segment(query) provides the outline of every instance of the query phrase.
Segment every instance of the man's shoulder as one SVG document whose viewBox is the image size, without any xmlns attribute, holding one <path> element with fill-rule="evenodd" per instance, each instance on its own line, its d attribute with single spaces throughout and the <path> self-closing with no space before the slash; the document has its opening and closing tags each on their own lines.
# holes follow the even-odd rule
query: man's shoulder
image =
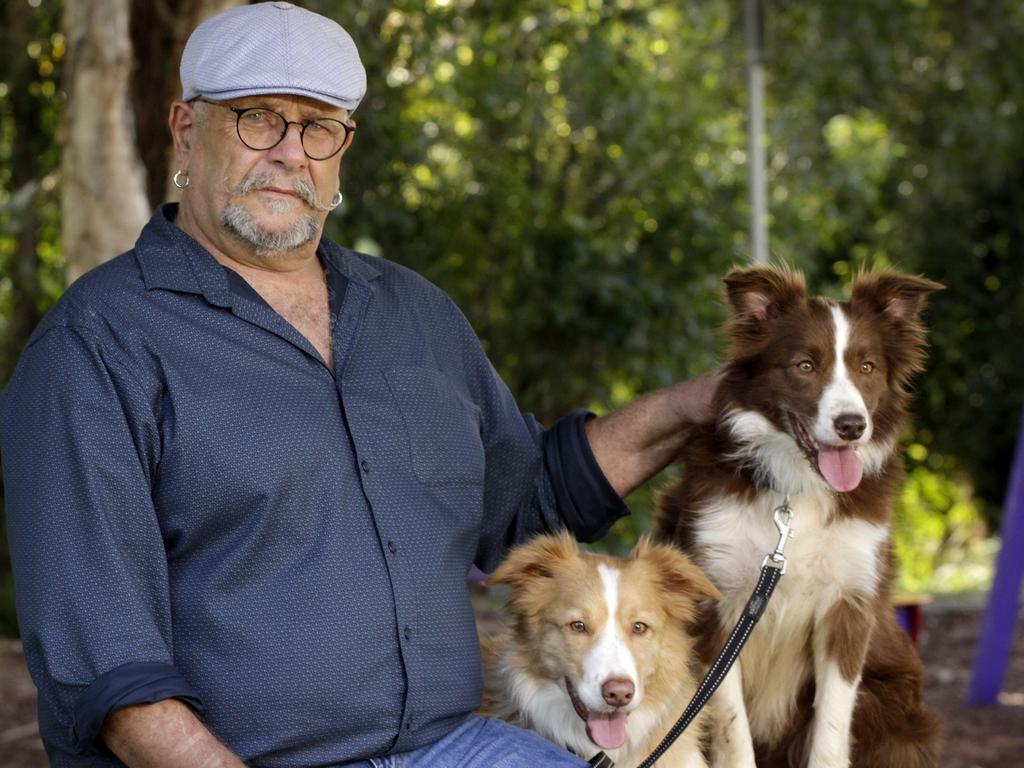
<svg viewBox="0 0 1024 768">
<path fill-rule="evenodd" d="M 358 279 L 364 279 L 371 284 L 379 283 L 382 290 L 399 298 L 425 301 L 449 307 L 455 306 L 448 294 L 440 287 L 412 268 L 382 256 L 376 256 L 340 246 L 331 241 L 331 247 L 341 263 L 346 265 L 347 276 L 351 278 L 354 272 Z"/>
<path fill-rule="evenodd" d="M 134 248 L 89 270 L 76 279 L 64 292 L 40 323 L 33 335 L 37 337 L 56 326 L 68 326 L 84 329 L 98 330 L 114 315 L 120 313 L 126 305 L 138 300 L 145 288 Z"/>
</svg>

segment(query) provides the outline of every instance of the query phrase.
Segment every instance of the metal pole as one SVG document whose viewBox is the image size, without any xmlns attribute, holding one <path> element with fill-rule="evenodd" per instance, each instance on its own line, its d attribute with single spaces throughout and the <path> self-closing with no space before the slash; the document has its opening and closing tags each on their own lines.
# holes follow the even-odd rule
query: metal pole
<svg viewBox="0 0 1024 768">
<path fill-rule="evenodd" d="M 758 263 L 766 263 L 768 259 L 768 232 L 766 176 L 764 93 L 764 21 L 762 0 L 746 0 L 745 15 L 746 45 L 748 68 L 748 98 L 750 107 L 748 125 L 748 155 L 751 202 L 751 249 L 753 260 Z"/>
<path fill-rule="evenodd" d="M 1006 493 L 1001 532 L 1001 548 L 976 651 L 972 680 L 968 697 L 968 705 L 973 707 L 998 704 L 998 697 L 1005 679 L 1013 646 L 1014 629 L 1020 614 L 1020 601 L 1021 586 L 1024 581 L 1024 412 L 1022 412 L 1016 449 Z"/>
</svg>

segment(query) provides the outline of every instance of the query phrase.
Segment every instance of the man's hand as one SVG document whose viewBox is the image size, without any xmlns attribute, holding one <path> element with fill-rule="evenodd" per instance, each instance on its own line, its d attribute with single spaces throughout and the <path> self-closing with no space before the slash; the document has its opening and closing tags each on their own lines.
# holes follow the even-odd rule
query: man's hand
<svg viewBox="0 0 1024 768">
<path fill-rule="evenodd" d="M 130 768 L 244 768 L 244 763 L 219 742 L 203 725 L 188 706 L 174 698 L 150 704 L 127 707 L 110 713 L 107 717 L 100 735 L 110 750 Z"/>
<path fill-rule="evenodd" d="M 586 432 L 594 456 L 606 477 L 620 497 L 624 497 L 666 466 L 678 453 L 691 428 L 711 424 L 716 416 L 712 402 L 725 369 L 719 368 L 694 378 L 648 394 L 609 414 L 586 423 Z"/>
</svg>

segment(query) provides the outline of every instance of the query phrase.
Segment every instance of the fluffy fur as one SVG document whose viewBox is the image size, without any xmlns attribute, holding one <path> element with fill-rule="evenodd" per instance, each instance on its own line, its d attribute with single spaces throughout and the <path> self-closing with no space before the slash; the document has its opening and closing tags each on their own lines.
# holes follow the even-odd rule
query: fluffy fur
<svg viewBox="0 0 1024 768">
<path fill-rule="evenodd" d="M 542 536 L 514 550 L 489 581 L 510 586 L 508 609 L 513 624 L 506 634 L 484 643 L 487 682 L 484 711 L 528 728 L 588 759 L 603 748 L 619 768 L 633 768 L 651 753 L 685 708 L 700 681 L 692 626 L 702 599 L 718 599 L 718 591 L 689 559 L 673 547 L 642 540 L 626 559 L 583 553 L 569 535 Z M 705 768 L 701 745 L 704 716 L 700 716 L 658 763 L 673 768 Z M 625 740 L 619 747 L 608 747 L 618 737 Z"/>
<path fill-rule="evenodd" d="M 905 417 L 908 382 L 924 363 L 925 334 L 919 318 L 926 296 L 941 285 L 891 271 L 859 275 L 847 303 L 807 297 L 802 275 L 781 268 L 759 267 L 731 272 L 725 280 L 734 315 L 726 330 L 730 343 L 727 370 L 716 397 L 717 422 L 695 433 L 680 457 L 686 468 L 684 477 L 660 498 L 658 535 L 683 547 L 724 595 L 703 617 L 702 652 L 706 661 L 719 649 L 751 593 L 764 557 L 778 539 L 771 512 L 788 497 L 793 512 L 794 537 L 788 544 L 789 569 L 735 667 L 713 700 L 717 712 L 711 746 L 716 766 L 805 766 L 821 768 L 929 768 L 937 765 L 938 725 L 921 701 L 922 668 L 913 648 L 896 624 L 890 604 L 893 561 L 890 540 L 891 501 L 904 476 L 896 448 Z"/>
</svg>

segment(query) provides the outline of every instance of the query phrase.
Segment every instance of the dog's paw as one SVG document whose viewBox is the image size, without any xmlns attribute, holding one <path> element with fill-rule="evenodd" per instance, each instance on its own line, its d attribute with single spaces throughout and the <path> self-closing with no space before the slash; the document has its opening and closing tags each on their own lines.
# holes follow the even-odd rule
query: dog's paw
<svg viewBox="0 0 1024 768">
<path fill-rule="evenodd" d="M 712 752 L 711 768 L 756 768 L 755 760 L 752 745 L 720 745 Z"/>
<path fill-rule="evenodd" d="M 849 756 L 840 754 L 824 754 L 819 751 L 812 751 L 808 763 L 808 768 L 849 768 L 850 764 Z"/>
</svg>

